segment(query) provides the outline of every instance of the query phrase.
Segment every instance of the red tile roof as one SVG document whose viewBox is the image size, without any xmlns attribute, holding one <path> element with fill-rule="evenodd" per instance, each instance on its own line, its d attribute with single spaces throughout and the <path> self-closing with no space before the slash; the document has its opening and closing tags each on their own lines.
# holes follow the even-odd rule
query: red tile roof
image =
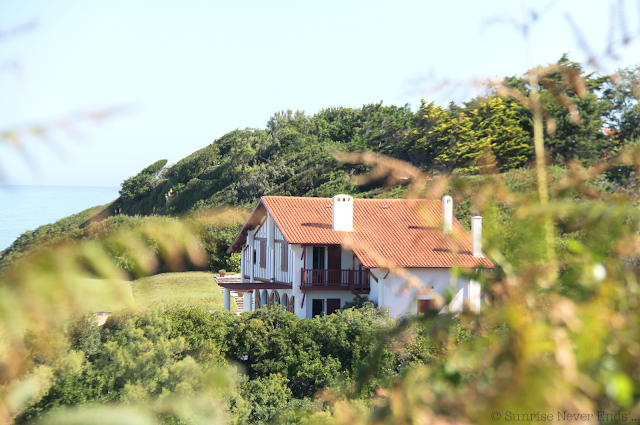
<svg viewBox="0 0 640 425">
<path fill-rule="evenodd" d="M 457 220 L 453 218 L 453 234 L 444 234 L 441 229 L 442 204 L 440 200 L 378 199 L 354 199 L 353 232 L 337 231 L 332 230 L 332 198 L 264 196 L 251 215 L 265 211 L 259 206 L 264 205 L 272 215 L 276 223 L 290 244 L 315 244 L 319 245 L 340 244 L 348 237 L 367 249 L 353 249 L 355 253 L 365 268 L 378 268 L 377 257 L 388 259 L 400 266 L 414 268 L 438 267 L 445 268 L 456 266 L 493 268 L 492 262 L 485 257 L 477 258 L 472 256 L 470 235 Z M 228 251 L 238 252 L 246 237 L 246 224 Z"/>
</svg>

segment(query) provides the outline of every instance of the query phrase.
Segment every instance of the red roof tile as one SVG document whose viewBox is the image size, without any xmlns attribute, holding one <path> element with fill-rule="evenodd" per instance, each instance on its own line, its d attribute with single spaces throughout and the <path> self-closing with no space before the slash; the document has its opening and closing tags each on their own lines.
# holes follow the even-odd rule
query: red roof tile
<svg viewBox="0 0 640 425">
<path fill-rule="evenodd" d="M 444 234 L 441 229 L 442 204 L 440 200 L 433 201 L 401 199 L 354 199 L 354 207 L 353 232 L 332 231 L 332 198 L 266 196 L 261 198 L 261 202 L 269 211 L 288 242 L 292 244 L 340 244 L 349 236 L 358 244 L 369 248 L 353 250 L 365 268 L 379 267 L 376 261 L 377 256 L 390 260 L 399 266 L 415 268 L 432 267 L 441 267 L 445 268 L 455 266 L 493 268 L 492 262 L 485 257 L 477 258 L 472 256 L 470 235 L 457 220 L 453 218 L 453 234 Z M 243 228 L 229 251 L 244 242 L 247 229 Z M 256 206 L 252 215 L 262 210 Z"/>
</svg>

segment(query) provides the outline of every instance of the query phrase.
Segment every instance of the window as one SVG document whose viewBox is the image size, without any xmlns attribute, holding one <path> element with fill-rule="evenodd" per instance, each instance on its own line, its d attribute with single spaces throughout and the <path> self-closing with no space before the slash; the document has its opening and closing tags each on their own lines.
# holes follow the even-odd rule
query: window
<svg viewBox="0 0 640 425">
<path fill-rule="evenodd" d="M 312 317 L 321 316 L 323 315 L 324 311 L 324 299 L 313 299 L 312 302 Z"/>
<path fill-rule="evenodd" d="M 316 270 L 326 269 L 325 268 L 325 247 L 313 247 L 312 268 Z"/>
<path fill-rule="evenodd" d="M 325 271 L 324 273 L 325 265 L 325 247 L 313 247 L 312 266 L 312 282 L 315 283 L 325 283 Z"/>
<path fill-rule="evenodd" d="M 435 308 L 435 301 L 432 299 L 426 299 L 424 300 L 419 300 L 417 301 L 418 313 L 426 314 L 428 313 Z"/>
<path fill-rule="evenodd" d="M 266 268 L 266 240 L 260 240 L 260 268 Z"/>
</svg>

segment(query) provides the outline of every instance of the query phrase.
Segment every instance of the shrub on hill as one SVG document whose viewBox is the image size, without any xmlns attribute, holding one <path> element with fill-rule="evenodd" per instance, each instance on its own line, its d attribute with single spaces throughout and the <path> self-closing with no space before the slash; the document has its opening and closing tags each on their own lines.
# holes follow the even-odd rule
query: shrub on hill
<svg viewBox="0 0 640 425">
<path fill-rule="evenodd" d="M 159 160 L 144 169 L 136 175 L 124 181 L 121 186 L 120 194 L 123 199 L 132 200 L 144 195 L 153 189 L 157 184 L 167 160 Z"/>
</svg>

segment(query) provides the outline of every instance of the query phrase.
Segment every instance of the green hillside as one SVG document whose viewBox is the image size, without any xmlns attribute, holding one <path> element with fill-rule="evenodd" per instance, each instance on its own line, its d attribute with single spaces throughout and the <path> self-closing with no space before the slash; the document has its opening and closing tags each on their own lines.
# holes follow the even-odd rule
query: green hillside
<svg viewBox="0 0 640 425">
<path fill-rule="evenodd" d="M 327 108 L 313 115 L 289 111 L 277 113 L 268 120 L 265 128 L 231 131 L 211 144 L 168 167 L 160 160 L 123 183 L 122 196 L 115 205 L 127 214 L 178 214 L 224 204 L 251 207 L 262 195 L 331 196 L 343 192 L 361 196 L 379 196 L 383 181 L 373 181 L 363 186 L 355 185 L 351 177 L 368 171 L 363 165 L 341 163 L 331 155 L 336 151 L 354 152 L 368 151 L 400 159 L 431 173 L 477 174 L 487 167 L 503 172 L 528 165 L 533 155 L 531 113 L 514 100 L 493 95 L 473 99 L 460 106 L 452 102 L 447 108 L 424 101 L 416 113 L 407 106 L 386 106 L 381 103 L 365 105 L 359 109 L 345 107 Z M 636 102 L 621 102 L 618 97 L 625 98 L 623 85 L 615 85 L 607 78 L 584 74 L 580 65 L 563 57 L 557 64 L 559 68 L 543 78 L 540 96 L 548 115 L 544 138 L 550 159 L 560 167 L 574 160 L 587 165 L 610 155 L 639 134 L 631 120 L 621 121 L 620 116 L 638 114 Z M 584 92 L 563 81 L 563 71 L 586 77 Z M 528 89 L 520 77 L 505 78 L 505 86 L 526 96 Z M 579 119 L 558 101 L 560 94 L 565 101 L 577 104 Z M 482 157 L 490 151 L 494 157 L 490 164 L 484 164 Z M 617 133 L 604 135 L 603 128 L 615 128 Z M 628 175 L 622 172 L 615 178 L 624 182 Z M 552 81 L 556 85 L 554 90 L 546 89 Z"/>
<path fill-rule="evenodd" d="M 111 204 L 93 208 L 22 235 L 0 256 L 0 270 L 27 253 L 32 247 L 88 237 L 96 237 L 123 227 L 138 228 L 146 222 L 192 214 L 224 205 L 250 209 L 262 195 L 329 196 L 346 192 L 357 197 L 403 197 L 406 187 L 384 188 L 384 178 L 372 180 L 363 185 L 356 184 L 354 177 L 370 171 L 365 165 L 339 162 L 333 153 L 367 151 L 406 161 L 428 173 L 463 175 L 471 180 L 485 172 L 511 173 L 521 169 L 526 174 L 533 155 L 531 113 L 512 98 L 501 98 L 488 88 L 488 95 L 444 107 L 425 101 L 415 113 L 409 106 L 370 104 L 358 108 L 332 107 L 311 115 L 298 111 L 278 112 L 268 120 L 265 127 L 232 131 L 169 167 L 166 160 L 159 160 L 122 183 L 121 196 Z M 619 82 L 595 75 L 585 75 L 580 64 L 571 62 L 565 55 L 541 81 L 540 98 L 546 112 L 545 143 L 550 161 L 561 167 L 573 161 L 588 165 L 613 155 L 638 136 L 637 120 L 640 110 L 631 90 L 638 67 L 622 70 Z M 224 252 L 246 216 L 246 210 L 240 209 L 233 219 L 197 226 L 197 232 L 211 258 L 205 269 L 216 271 L 221 268 L 234 269 L 239 262 Z M 619 167 L 607 173 L 603 186 L 613 190 L 635 184 L 636 178 L 630 167 Z M 523 78 L 514 76 L 504 79 L 504 87 L 526 95 L 529 89 Z M 584 77 L 584 87 L 578 87 L 565 79 L 566 74 Z M 561 102 L 575 104 L 578 111 L 569 111 Z"/>
</svg>

